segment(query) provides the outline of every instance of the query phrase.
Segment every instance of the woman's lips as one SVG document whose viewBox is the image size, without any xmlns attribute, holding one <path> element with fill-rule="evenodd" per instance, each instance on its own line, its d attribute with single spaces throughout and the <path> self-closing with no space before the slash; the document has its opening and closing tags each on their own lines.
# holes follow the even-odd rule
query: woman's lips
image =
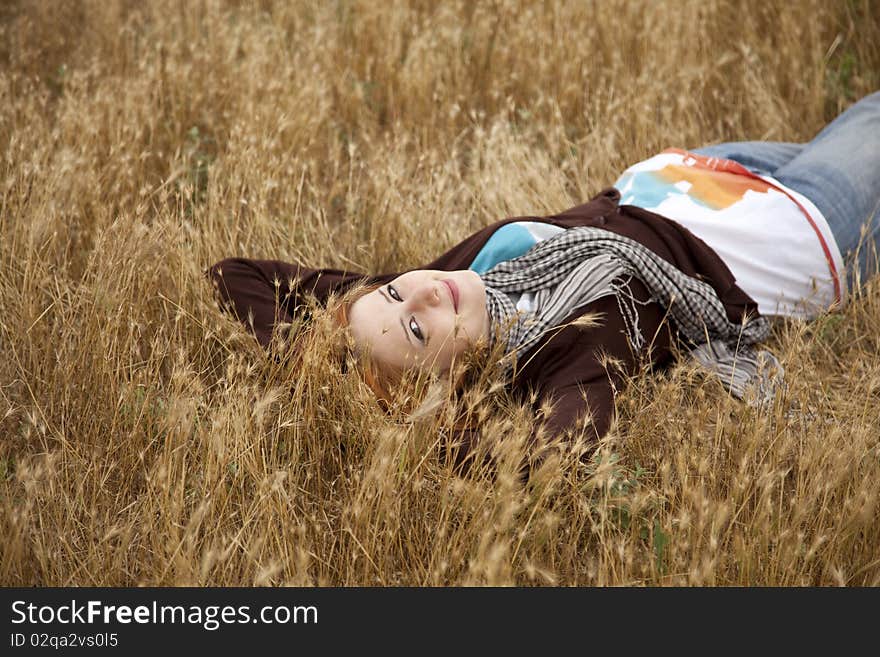
<svg viewBox="0 0 880 657">
<path fill-rule="evenodd" d="M 453 303 L 454 309 L 456 313 L 458 312 L 459 300 L 459 291 L 457 286 L 455 282 L 449 279 L 443 279 L 442 282 L 446 284 L 450 291 Z"/>
</svg>

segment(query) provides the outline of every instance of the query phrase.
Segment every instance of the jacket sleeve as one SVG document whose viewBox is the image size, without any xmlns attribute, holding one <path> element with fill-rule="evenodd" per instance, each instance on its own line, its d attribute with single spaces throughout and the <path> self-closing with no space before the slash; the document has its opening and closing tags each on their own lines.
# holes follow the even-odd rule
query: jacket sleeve
<svg viewBox="0 0 880 657">
<path fill-rule="evenodd" d="M 280 322 L 289 322 L 305 306 L 305 294 L 313 294 L 323 305 L 332 291 L 342 292 L 357 281 L 372 278 L 362 274 L 333 269 L 311 269 L 297 264 L 271 260 L 254 260 L 242 258 L 229 258 L 212 265 L 207 273 L 215 288 L 220 301 L 246 326 L 251 330 L 262 346 L 269 347 L 274 326 Z"/>
</svg>

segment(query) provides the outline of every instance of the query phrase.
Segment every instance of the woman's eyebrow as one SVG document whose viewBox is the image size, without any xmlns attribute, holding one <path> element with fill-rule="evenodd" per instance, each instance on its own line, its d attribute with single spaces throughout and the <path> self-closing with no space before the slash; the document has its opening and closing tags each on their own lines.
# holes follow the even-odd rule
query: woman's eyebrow
<svg viewBox="0 0 880 657">
<path fill-rule="evenodd" d="M 399 317 L 399 321 L 403 331 L 406 339 L 410 344 L 411 346 L 415 346 L 412 341 L 410 337 L 409 332 L 403 322 L 402 318 Z M 387 303 L 393 303 L 393 300 L 389 298 L 382 288 L 378 288 L 379 293 L 384 297 Z"/>
<path fill-rule="evenodd" d="M 403 322 L 402 318 L 399 318 L 400 324 L 404 332 L 406 338 L 409 343 L 413 346 L 414 346 L 411 339 L 410 338 L 409 332 L 406 328 Z"/>
</svg>

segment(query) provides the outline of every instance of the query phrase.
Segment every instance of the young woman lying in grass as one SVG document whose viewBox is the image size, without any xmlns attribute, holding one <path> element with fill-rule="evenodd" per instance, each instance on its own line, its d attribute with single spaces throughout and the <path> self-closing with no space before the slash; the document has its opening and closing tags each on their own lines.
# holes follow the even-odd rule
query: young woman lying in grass
<svg viewBox="0 0 880 657">
<path fill-rule="evenodd" d="M 433 372 L 446 381 L 467 355 L 492 353 L 510 391 L 536 411 L 536 435 L 600 438 L 613 418 L 615 392 L 642 364 L 665 365 L 676 346 L 689 353 L 738 397 L 761 400 L 771 397 L 782 370 L 773 356 L 756 348 L 769 334 L 768 316 L 809 318 L 838 306 L 876 270 L 880 220 L 880 92 L 855 103 L 806 144 L 763 142 L 725 143 L 692 150 L 669 149 L 627 169 L 614 185 L 583 204 L 556 215 L 512 217 L 488 225 L 420 269 L 374 275 L 335 269 L 315 269 L 285 262 L 229 258 L 209 270 L 220 296 L 266 348 L 271 346 L 274 328 L 293 322 L 310 293 L 324 306 L 332 299 L 338 324 L 346 329 L 366 380 L 383 403 L 391 403 L 394 388 L 408 371 Z M 473 426 L 455 435 L 455 460 L 466 463 L 476 444 L 492 440 Z"/>
</svg>

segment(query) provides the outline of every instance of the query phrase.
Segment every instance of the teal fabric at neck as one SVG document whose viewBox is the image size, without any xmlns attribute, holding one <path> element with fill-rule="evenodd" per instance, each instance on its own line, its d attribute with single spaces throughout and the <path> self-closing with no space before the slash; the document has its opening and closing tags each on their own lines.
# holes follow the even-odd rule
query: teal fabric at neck
<svg viewBox="0 0 880 657">
<path fill-rule="evenodd" d="M 545 240 L 564 230 L 564 228 L 547 223 L 522 221 L 507 224 L 496 230 L 477 255 L 469 268 L 481 275 L 488 271 L 501 262 L 515 258 L 524 254 L 538 242 Z"/>
</svg>

